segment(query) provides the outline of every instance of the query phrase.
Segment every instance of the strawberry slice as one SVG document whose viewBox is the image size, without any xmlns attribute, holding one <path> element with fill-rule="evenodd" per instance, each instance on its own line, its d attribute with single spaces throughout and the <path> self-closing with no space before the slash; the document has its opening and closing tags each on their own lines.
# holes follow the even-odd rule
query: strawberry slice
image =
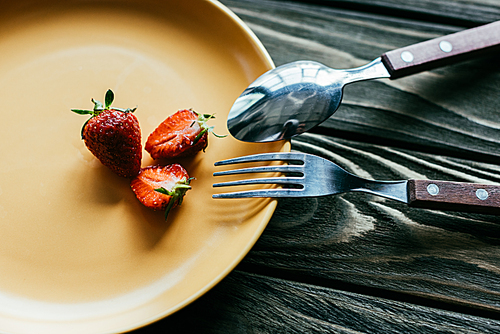
<svg viewBox="0 0 500 334">
<path fill-rule="evenodd" d="M 125 109 L 110 107 L 114 99 L 114 94 L 111 90 L 107 90 L 105 97 L 105 104 L 93 99 L 94 106 L 93 110 L 70 109 L 74 112 L 83 115 L 90 115 L 90 117 L 84 124 L 81 131 L 81 135 L 86 146 L 93 155 L 99 159 L 101 163 L 109 168 L 115 173 L 120 176 L 128 178 L 137 175 L 141 166 L 142 151 L 141 140 L 141 132 L 137 118 L 132 114 L 137 108 Z"/>
<path fill-rule="evenodd" d="M 149 166 L 141 169 L 136 177 L 131 180 L 131 188 L 140 202 L 147 207 L 156 210 L 165 210 L 165 221 L 171 209 L 181 204 L 184 196 L 187 190 L 191 189 L 190 183 L 193 178 L 190 178 L 186 170 L 179 164 L 170 164 L 172 165 L 162 166 L 158 165 L 154 166 Z"/>
<path fill-rule="evenodd" d="M 166 119 L 150 134 L 144 147 L 150 154 L 153 159 L 180 157 L 193 155 L 200 151 L 205 149 L 208 145 L 208 133 L 213 131 L 213 127 L 207 126 L 207 121 L 215 117 L 212 115 L 204 114 L 200 114 L 191 109 L 183 109 L 170 116 Z M 217 135 L 213 134 L 218 137 L 226 137 Z"/>
</svg>

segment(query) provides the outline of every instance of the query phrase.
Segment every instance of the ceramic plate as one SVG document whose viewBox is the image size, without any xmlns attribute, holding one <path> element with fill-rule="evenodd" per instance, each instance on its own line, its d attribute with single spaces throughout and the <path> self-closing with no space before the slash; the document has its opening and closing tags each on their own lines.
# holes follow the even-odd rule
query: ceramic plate
<svg viewBox="0 0 500 334">
<path fill-rule="evenodd" d="M 226 117 L 232 103 L 248 84 L 273 65 L 264 48 L 244 24 L 219 3 L 199 0 L 170 1 L 154 0 L 97 0 L 43 1 L 17 0 L 3 3 L 0 18 L 0 98 L 2 104 L 0 181 L 0 332 L 27 333 L 96 333 L 125 331 L 140 327 L 173 313 L 202 295 L 228 274 L 245 255 L 259 237 L 274 211 L 276 202 L 267 199 L 239 200 L 212 200 L 213 164 L 216 160 L 260 152 L 289 150 L 289 143 L 259 144 L 244 144 L 229 137 L 222 139 L 211 137 L 206 152 L 189 159 L 178 160 L 195 178 L 182 206 L 173 210 L 166 223 L 161 212 L 151 211 L 140 204 L 130 189 L 129 180 L 114 175 L 89 153 L 80 137 L 80 130 L 86 118 L 71 112 L 70 108 L 92 108 L 91 97 L 102 101 L 108 87 L 115 91 L 114 107 L 138 107 L 135 113 L 141 125 L 143 142 L 159 123 L 179 109 L 190 108 L 217 116 L 213 123 L 218 134 L 227 134 Z M 142 166 L 155 164 L 145 151 Z"/>
</svg>

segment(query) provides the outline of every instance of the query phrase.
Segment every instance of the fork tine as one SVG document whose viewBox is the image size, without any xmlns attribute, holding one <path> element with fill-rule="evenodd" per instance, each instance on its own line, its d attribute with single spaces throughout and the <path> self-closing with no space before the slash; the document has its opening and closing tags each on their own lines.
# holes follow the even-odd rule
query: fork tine
<svg viewBox="0 0 500 334">
<path fill-rule="evenodd" d="M 213 187 L 217 187 L 236 186 L 240 185 L 263 184 L 269 184 L 292 185 L 301 185 L 304 179 L 297 177 L 272 177 L 270 178 L 261 178 L 249 179 L 234 181 L 230 181 L 218 183 L 213 184 Z"/>
<path fill-rule="evenodd" d="M 216 199 L 227 198 L 225 199 L 236 198 L 275 198 L 296 197 L 300 195 L 298 193 L 302 191 L 301 189 L 271 189 L 267 190 L 253 190 L 237 192 L 214 194 L 213 193 L 212 198 Z"/>
<path fill-rule="evenodd" d="M 273 198 L 294 197 L 298 196 L 303 189 L 293 188 L 280 189 L 272 188 L 271 189 L 251 190 L 217 194 L 211 196 L 216 199 L 221 198 L 264 198 L 269 197 Z M 240 163 L 270 161 L 305 161 L 304 154 L 300 153 L 264 153 L 239 157 L 215 162 L 215 166 L 229 165 Z M 304 173 L 304 167 L 301 165 L 277 165 L 273 166 L 264 166 L 238 169 L 216 172 L 212 175 L 216 176 L 251 173 L 278 172 L 285 173 Z M 213 184 L 213 187 L 219 187 L 258 184 L 300 185 L 304 182 L 302 177 L 269 177 L 225 182 Z"/>
<path fill-rule="evenodd" d="M 213 173 L 213 176 L 232 175 L 236 174 L 257 173 L 273 172 L 290 173 L 303 173 L 303 166 L 291 165 L 278 165 L 276 166 L 270 166 L 254 167 L 238 169 L 223 171 Z"/>
<path fill-rule="evenodd" d="M 251 162 L 268 161 L 282 161 L 299 160 L 304 161 L 304 153 L 263 153 L 259 154 L 250 155 L 228 159 L 220 161 L 214 163 L 215 166 L 227 165 L 231 164 Z"/>
</svg>

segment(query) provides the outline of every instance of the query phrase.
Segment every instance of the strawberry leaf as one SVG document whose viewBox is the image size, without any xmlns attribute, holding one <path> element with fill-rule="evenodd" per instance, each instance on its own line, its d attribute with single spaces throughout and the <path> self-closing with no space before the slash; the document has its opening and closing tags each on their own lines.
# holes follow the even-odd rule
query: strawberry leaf
<svg viewBox="0 0 500 334">
<path fill-rule="evenodd" d="M 154 189 L 156 191 L 161 193 L 165 195 L 172 196 L 172 193 L 170 191 L 163 187 Z"/>
<path fill-rule="evenodd" d="M 110 89 L 108 89 L 105 95 L 105 108 L 106 110 L 109 109 L 114 99 L 114 94 L 112 90 Z"/>
<path fill-rule="evenodd" d="M 90 110 L 73 109 L 72 109 L 70 110 L 78 114 L 83 115 L 93 115 L 94 113 L 94 111 Z"/>
<path fill-rule="evenodd" d="M 91 100 L 93 104 L 94 102 L 94 111 L 102 111 L 104 108 L 103 103 L 99 101 L 92 98 Z"/>
<path fill-rule="evenodd" d="M 84 124 L 81 131 L 82 138 L 83 140 L 83 134 L 85 127 L 91 118 L 97 116 L 106 110 L 109 110 L 112 103 L 114 99 L 114 94 L 111 89 L 108 89 L 105 95 L 105 104 L 99 101 L 92 98 L 91 101 L 94 105 L 93 110 L 71 109 L 71 111 L 81 115 L 89 115 L 91 116 Z M 137 107 L 133 108 L 126 108 L 128 109 L 115 108 L 113 109 L 127 113 L 131 113 L 135 111 Z"/>
<path fill-rule="evenodd" d="M 191 189 L 190 183 L 195 177 L 191 177 L 187 179 L 185 177 L 175 183 L 171 190 L 167 190 L 167 189 L 163 187 L 154 189 L 156 191 L 161 193 L 165 195 L 171 196 L 166 208 L 165 216 L 165 220 L 167 220 L 168 215 L 171 209 L 176 205 L 180 205 L 187 190 Z"/>
<path fill-rule="evenodd" d="M 125 108 L 121 108 L 113 107 L 112 109 L 126 113 L 133 113 L 137 108 L 138 107 L 123 109 Z"/>
<path fill-rule="evenodd" d="M 168 215 L 170 211 L 174 206 L 175 204 L 175 200 L 174 202 L 173 197 L 169 202 L 166 208 L 165 215 L 165 221 L 167 220 L 168 216 Z"/>
<path fill-rule="evenodd" d="M 193 145 L 197 143 L 202 137 L 205 133 L 212 133 L 218 138 L 223 138 L 229 136 L 227 135 L 219 135 L 214 133 L 214 126 L 210 126 L 210 128 L 207 124 L 207 120 L 208 121 L 215 118 L 214 114 L 200 114 L 197 112 L 191 109 L 198 117 L 191 125 L 192 127 L 195 122 L 199 124 L 202 130 L 201 131 L 195 138 L 193 142 Z"/>
<path fill-rule="evenodd" d="M 211 128 L 202 128 L 201 132 L 199 133 L 198 134 L 195 138 L 193 142 L 193 145 L 195 145 L 202 137 L 205 133 L 209 132 L 209 129 Z"/>
<path fill-rule="evenodd" d="M 228 136 L 229 135 L 219 135 L 212 131 L 211 131 L 213 135 L 217 137 L 218 138 L 224 138 Z"/>
</svg>

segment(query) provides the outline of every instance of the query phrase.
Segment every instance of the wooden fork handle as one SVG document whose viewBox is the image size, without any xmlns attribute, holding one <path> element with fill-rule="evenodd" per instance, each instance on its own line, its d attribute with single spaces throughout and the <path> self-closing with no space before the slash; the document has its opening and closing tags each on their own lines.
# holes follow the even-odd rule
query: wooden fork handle
<svg viewBox="0 0 500 334">
<path fill-rule="evenodd" d="M 472 58 L 486 53 L 500 51 L 500 20 L 492 23 L 419 43 L 388 52 L 382 55 L 382 60 L 385 66 L 391 75 L 391 79 L 402 77 L 408 75 Z"/>
<path fill-rule="evenodd" d="M 409 180 L 407 184 L 408 194 L 408 204 L 411 206 L 432 209 L 472 212 L 491 214 L 500 214 L 500 186 L 496 185 L 489 185 L 470 183 L 424 180 Z"/>
</svg>

